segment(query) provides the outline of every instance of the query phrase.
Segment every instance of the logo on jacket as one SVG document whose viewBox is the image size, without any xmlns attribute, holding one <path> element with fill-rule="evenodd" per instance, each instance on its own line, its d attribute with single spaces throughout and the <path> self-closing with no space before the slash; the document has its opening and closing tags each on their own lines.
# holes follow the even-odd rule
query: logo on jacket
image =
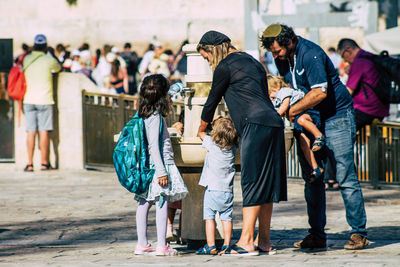
<svg viewBox="0 0 400 267">
<path fill-rule="evenodd" d="M 302 75 L 304 72 L 304 68 L 300 71 L 299 72 L 296 68 L 296 71 L 298 75 Z"/>
</svg>

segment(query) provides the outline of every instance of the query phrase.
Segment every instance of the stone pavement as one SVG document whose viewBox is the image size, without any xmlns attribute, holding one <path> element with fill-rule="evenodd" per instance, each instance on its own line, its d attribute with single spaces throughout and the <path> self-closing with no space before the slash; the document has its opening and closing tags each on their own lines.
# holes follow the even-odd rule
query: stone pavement
<svg viewBox="0 0 400 267">
<path fill-rule="evenodd" d="M 343 246 L 347 241 L 349 228 L 346 222 L 342 199 L 339 192 L 327 192 L 327 216 L 328 250 L 319 252 L 299 250 L 292 247 L 292 243 L 307 235 L 307 221 L 305 203 L 303 197 L 303 182 L 299 180 L 289 179 L 288 187 L 289 201 L 275 205 L 272 221 L 271 236 L 273 246 L 278 249 L 278 253 L 272 256 L 264 255 L 253 257 L 211 256 L 199 256 L 182 246 L 173 244 L 180 252 L 179 257 L 134 256 L 133 252 L 136 244 L 135 216 L 136 204 L 132 195 L 119 185 L 113 171 L 36 171 L 32 173 L 11 170 L 3 167 L 0 171 L 0 266 L 173 266 L 226 266 L 304 266 L 400 266 L 400 187 L 373 190 L 367 185 L 363 185 L 368 221 L 369 239 L 373 242 L 367 249 L 360 251 L 344 251 Z M 239 239 L 241 226 L 240 183 L 236 181 L 235 189 L 234 228 L 234 239 Z M 149 237 L 153 242 L 156 238 L 155 225 L 155 209 L 151 208 L 149 219 Z"/>
</svg>

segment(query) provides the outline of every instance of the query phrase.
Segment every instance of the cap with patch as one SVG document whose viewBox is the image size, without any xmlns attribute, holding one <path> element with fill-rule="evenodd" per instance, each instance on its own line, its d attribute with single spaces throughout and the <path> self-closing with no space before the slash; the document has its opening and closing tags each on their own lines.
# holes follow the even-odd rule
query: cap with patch
<svg viewBox="0 0 400 267">
<path fill-rule="evenodd" d="M 279 24 L 271 24 L 264 30 L 263 35 L 264 38 L 276 37 L 280 34 L 282 30 L 282 26 Z"/>
<path fill-rule="evenodd" d="M 207 31 L 202 37 L 199 42 L 199 44 L 206 45 L 215 45 L 213 46 L 219 45 L 225 42 L 230 42 L 231 40 L 229 37 L 222 33 L 215 31 Z"/>
<path fill-rule="evenodd" d="M 42 34 L 39 34 L 35 36 L 34 40 L 34 44 L 38 45 L 42 45 L 47 43 L 47 41 L 46 36 Z"/>
</svg>

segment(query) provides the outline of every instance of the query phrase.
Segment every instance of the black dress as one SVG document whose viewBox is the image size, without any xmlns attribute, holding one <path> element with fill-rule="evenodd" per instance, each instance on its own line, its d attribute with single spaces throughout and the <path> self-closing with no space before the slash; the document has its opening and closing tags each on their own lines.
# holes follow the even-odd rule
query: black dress
<svg viewBox="0 0 400 267">
<path fill-rule="evenodd" d="M 262 65 L 251 56 L 243 52 L 230 53 L 225 59 L 220 62 L 214 72 L 212 87 L 201 116 L 202 120 L 211 123 L 216 108 L 223 96 L 229 110 L 230 115 L 241 138 L 241 181 L 244 207 L 259 205 L 287 200 L 286 165 L 284 134 L 283 120 L 275 110 L 268 96 L 267 80 L 266 73 Z"/>
</svg>

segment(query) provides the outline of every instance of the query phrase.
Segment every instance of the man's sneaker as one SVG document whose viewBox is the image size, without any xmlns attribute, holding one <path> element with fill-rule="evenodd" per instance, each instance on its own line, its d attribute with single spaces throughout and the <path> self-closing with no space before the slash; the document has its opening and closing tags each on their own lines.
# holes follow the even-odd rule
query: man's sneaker
<svg viewBox="0 0 400 267">
<path fill-rule="evenodd" d="M 142 255 L 152 253 L 155 251 L 155 248 L 150 245 L 152 244 L 147 244 L 146 246 L 142 246 L 138 244 L 137 245 L 134 253 L 136 254 L 134 255 Z"/>
<path fill-rule="evenodd" d="M 309 234 L 302 240 L 294 243 L 294 247 L 304 249 L 306 248 L 311 249 L 325 249 L 326 247 L 326 240 L 321 239 L 317 238 L 311 234 Z"/>
<path fill-rule="evenodd" d="M 365 237 L 358 234 L 352 234 L 349 241 L 344 245 L 344 249 L 351 250 L 363 249 L 364 248 L 368 245 L 369 245 L 369 240 Z"/>
</svg>

